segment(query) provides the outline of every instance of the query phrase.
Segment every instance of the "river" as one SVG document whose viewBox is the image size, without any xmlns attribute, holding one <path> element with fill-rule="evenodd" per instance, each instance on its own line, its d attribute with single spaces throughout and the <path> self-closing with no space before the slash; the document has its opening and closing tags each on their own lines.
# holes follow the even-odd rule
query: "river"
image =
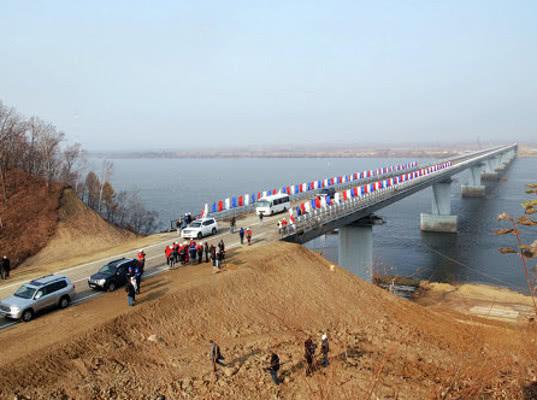
<svg viewBox="0 0 537 400">
<path fill-rule="evenodd" d="M 524 292 L 526 284 L 515 255 L 499 255 L 497 248 L 510 243 L 511 237 L 494 235 L 494 230 L 501 226 L 495 219 L 502 211 L 517 215 L 522 213 L 520 202 L 529 197 L 524 192 L 526 183 L 537 181 L 537 158 L 523 158 L 515 160 L 500 182 L 487 183 L 486 198 L 476 199 L 461 198 L 460 184 L 467 181 L 467 172 L 457 175 L 452 186 L 452 212 L 458 215 L 458 234 L 423 233 L 419 228 L 419 213 L 431 211 L 432 191 L 430 187 L 377 212 L 387 223 L 374 227 L 374 261 L 376 270 L 386 273 L 444 282 L 479 282 L 507 287 Z M 111 180 L 116 189 L 137 190 L 146 207 L 158 211 L 163 227 L 168 226 L 171 220 L 187 211 L 199 212 L 205 203 L 229 196 L 260 191 L 289 184 L 345 174 L 357 171 L 411 161 L 407 159 L 368 158 L 364 159 L 337 158 L 301 159 L 241 158 L 237 159 L 114 159 L 114 174 Z M 308 247 L 320 252 L 329 259 L 337 261 L 337 235 L 326 235 L 307 243 Z M 525 230 L 530 243 L 537 235 Z M 92 159 L 90 164 L 99 165 L 99 160 Z M 417 160 L 422 164 L 428 160 Z"/>
</svg>

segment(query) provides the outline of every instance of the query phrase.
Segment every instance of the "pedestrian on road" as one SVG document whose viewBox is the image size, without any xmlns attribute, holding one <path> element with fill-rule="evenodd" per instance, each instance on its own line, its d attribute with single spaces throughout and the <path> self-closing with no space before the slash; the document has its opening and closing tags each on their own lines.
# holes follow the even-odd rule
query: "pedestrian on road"
<svg viewBox="0 0 537 400">
<path fill-rule="evenodd" d="M 251 245 L 252 235 L 252 231 L 250 227 L 249 226 L 246 230 L 246 236 L 249 247 Z"/>
<path fill-rule="evenodd" d="M 211 347 L 210 354 L 211 361 L 213 369 L 213 372 L 216 372 L 216 364 L 218 364 L 222 366 L 226 366 L 223 362 L 224 358 L 221 353 L 220 349 L 218 345 L 214 340 L 210 340 Z"/>
<path fill-rule="evenodd" d="M 173 249 L 171 245 L 165 247 L 165 254 L 167 265 L 170 265 Z"/>
<path fill-rule="evenodd" d="M 225 245 L 223 239 L 221 239 L 218 244 L 218 247 L 222 254 L 222 259 L 225 259 Z"/>
<path fill-rule="evenodd" d="M 261 212 L 259 214 L 259 218 L 261 225 L 263 222 L 264 214 Z"/>
<path fill-rule="evenodd" d="M 182 224 L 179 218 L 177 218 L 175 224 L 178 237 L 179 236 L 181 231 L 182 225 Z"/>
<path fill-rule="evenodd" d="M 198 264 L 201 264 L 203 260 L 203 247 L 201 243 L 200 242 L 197 246 L 197 252 L 198 260 Z"/>
<path fill-rule="evenodd" d="M 304 351 L 305 351 L 304 355 L 306 363 L 306 376 L 310 376 L 313 373 L 314 369 L 314 362 L 315 352 L 316 346 L 310 336 L 305 342 L 304 345 Z"/>
<path fill-rule="evenodd" d="M 244 241 L 245 231 L 243 227 L 241 227 L 239 231 L 240 240 L 240 244 L 243 245 L 244 243 Z"/>
<path fill-rule="evenodd" d="M 126 288 L 126 290 L 128 298 L 128 305 L 130 306 L 134 306 L 135 304 L 136 289 L 135 288 L 131 280 L 128 280 Z"/>
<path fill-rule="evenodd" d="M 0 260 L 0 279 L 5 280 L 6 280 L 4 265 L 3 258 L 1 262 Z"/>
<path fill-rule="evenodd" d="M 141 284 L 141 279 L 143 272 L 141 267 L 139 263 L 137 263 L 134 269 L 135 276 L 134 276 L 136 284 L 136 294 L 140 294 Z"/>
<path fill-rule="evenodd" d="M 211 243 L 210 250 L 211 258 L 212 262 L 212 266 L 215 267 L 216 265 L 216 247 L 212 244 Z"/>
<path fill-rule="evenodd" d="M 5 279 L 9 279 L 10 275 L 11 265 L 10 259 L 5 255 L 4 254 L 2 262 L 4 271 Z"/>
<path fill-rule="evenodd" d="M 137 254 L 137 258 L 141 268 L 142 274 L 143 274 L 145 266 L 145 261 L 146 255 L 143 249 L 140 249 Z"/>
<path fill-rule="evenodd" d="M 196 259 L 196 253 L 197 253 L 196 249 L 196 245 L 195 241 L 191 241 L 189 247 L 189 251 L 191 265 L 192 263 L 193 265 Z"/>
<path fill-rule="evenodd" d="M 210 252 L 209 248 L 208 243 L 206 240 L 204 244 L 205 261 L 205 263 L 209 262 L 209 258 Z"/>
<path fill-rule="evenodd" d="M 328 354 L 329 352 L 329 344 L 327 334 L 323 334 L 321 338 L 321 350 L 322 356 L 321 365 L 326 368 L 329 364 Z"/>
<path fill-rule="evenodd" d="M 272 353 L 271 355 L 269 372 L 270 372 L 273 381 L 277 386 L 281 383 L 278 377 L 278 372 L 280 368 L 280 360 L 277 354 L 276 353 Z"/>
<path fill-rule="evenodd" d="M 235 216 L 233 216 L 230 222 L 230 232 L 232 235 L 235 231 L 236 220 Z"/>
</svg>

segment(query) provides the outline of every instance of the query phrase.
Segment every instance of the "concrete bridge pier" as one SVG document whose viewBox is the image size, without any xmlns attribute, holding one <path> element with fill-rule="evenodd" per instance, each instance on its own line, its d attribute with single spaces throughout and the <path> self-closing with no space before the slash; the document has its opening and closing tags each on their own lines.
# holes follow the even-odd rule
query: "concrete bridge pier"
<svg viewBox="0 0 537 400">
<path fill-rule="evenodd" d="M 449 233 L 457 233 L 457 215 L 451 215 L 450 193 L 451 179 L 445 181 L 433 184 L 432 188 L 433 192 L 432 210 L 432 214 L 421 213 L 420 218 L 420 229 L 423 231 Z"/>
<path fill-rule="evenodd" d="M 366 281 L 371 282 L 373 277 L 373 226 L 381 221 L 377 217 L 371 216 L 359 220 L 351 224 L 343 226 L 339 228 L 338 243 L 338 264 L 346 268 Z"/>
<path fill-rule="evenodd" d="M 485 194 L 485 186 L 481 184 L 481 175 L 482 165 L 475 165 L 470 168 L 470 183 L 461 186 L 462 192 L 462 197 L 483 197 Z"/>
<path fill-rule="evenodd" d="M 496 170 L 496 169 L 498 165 L 498 159 L 496 158 L 490 158 L 485 161 L 484 166 L 484 171 L 481 175 L 481 180 L 486 181 L 493 181 L 498 180 L 499 176 L 499 175 Z"/>
</svg>

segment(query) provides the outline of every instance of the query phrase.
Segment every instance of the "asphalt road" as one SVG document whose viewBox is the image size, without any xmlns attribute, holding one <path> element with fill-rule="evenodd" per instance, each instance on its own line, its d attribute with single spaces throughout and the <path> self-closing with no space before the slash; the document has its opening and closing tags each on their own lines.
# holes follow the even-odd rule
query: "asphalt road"
<svg viewBox="0 0 537 400">
<path fill-rule="evenodd" d="M 136 250 L 94 261 L 70 267 L 56 272 L 56 274 L 66 275 L 75 284 L 75 296 L 72 300 L 72 306 L 88 301 L 97 296 L 106 295 L 106 292 L 96 291 L 89 288 L 87 282 L 88 278 L 109 261 L 123 257 L 130 258 L 136 258 Z M 169 245 L 176 241 L 183 241 L 175 232 L 169 234 L 169 239 L 144 247 L 146 259 L 144 279 L 167 270 L 166 260 L 164 254 L 165 246 Z M 260 241 L 278 240 L 277 220 L 283 216 L 283 214 L 265 218 L 262 224 L 255 215 L 250 215 L 237 221 L 237 226 L 251 227 L 253 232 L 253 244 Z M 216 235 L 207 237 L 202 240 L 214 245 L 223 238 L 227 250 L 241 246 L 238 233 L 230 234 L 228 224 L 219 223 L 219 231 Z M 14 293 L 24 282 L 18 281 L 0 286 L 0 299 L 4 299 Z M 0 330 L 16 327 L 19 322 L 0 318 Z"/>
</svg>

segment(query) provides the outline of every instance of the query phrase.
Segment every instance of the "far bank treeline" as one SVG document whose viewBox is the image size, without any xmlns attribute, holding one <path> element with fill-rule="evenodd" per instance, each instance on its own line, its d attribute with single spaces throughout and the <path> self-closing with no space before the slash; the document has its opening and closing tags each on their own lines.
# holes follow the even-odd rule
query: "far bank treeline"
<svg viewBox="0 0 537 400">
<path fill-rule="evenodd" d="M 88 170 L 85 153 L 80 144 L 66 144 L 65 134 L 50 123 L 34 116 L 28 118 L 18 113 L 14 108 L 6 106 L 0 100 L 0 203 L 3 208 L 18 206 L 10 203 L 10 196 L 18 190 L 17 185 L 24 185 L 24 180 L 10 179 L 10 174 L 24 173 L 37 178 L 50 190 L 57 185 L 71 187 L 86 205 L 97 212 L 111 223 L 137 233 L 146 234 L 154 231 L 158 223 L 158 213 L 146 210 L 136 193 L 123 191 L 117 192 L 109 181 L 113 167 L 111 162 L 105 160 L 97 171 Z"/>
</svg>

